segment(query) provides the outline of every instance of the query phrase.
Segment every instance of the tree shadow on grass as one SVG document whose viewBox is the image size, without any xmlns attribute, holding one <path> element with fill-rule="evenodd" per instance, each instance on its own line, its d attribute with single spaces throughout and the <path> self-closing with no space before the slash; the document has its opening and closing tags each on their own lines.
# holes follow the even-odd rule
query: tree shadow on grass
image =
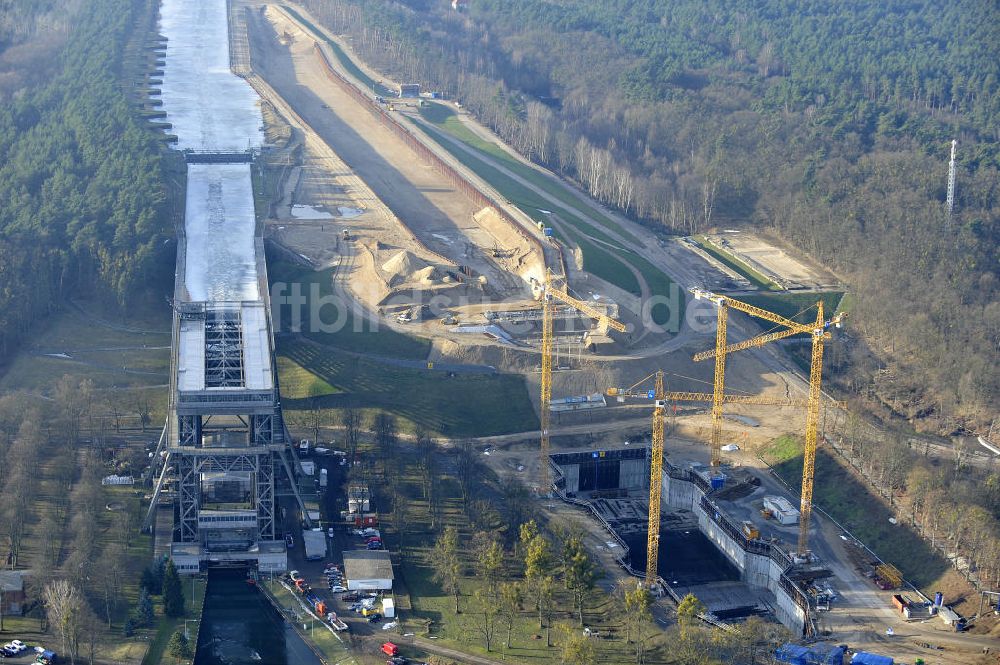
<svg viewBox="0 0 1000 665">
<path fill-rule="evenodd" d="M 934 582 L 949 569 L 950 565 L 947 559 L 939 553 L 908 524 L 890 524 L 889 519 L 893 514 L 871 488 L 861 481 L 827 451 L 821 449 L 817 451 L 814 487 L 814 504 L 833 517 L 885 561 L 896 566 L 908 581 L 922 588 Z M 772 467 L 796 492 L 801 490 L 802 457 L 800 455 Z"/>
</svg>

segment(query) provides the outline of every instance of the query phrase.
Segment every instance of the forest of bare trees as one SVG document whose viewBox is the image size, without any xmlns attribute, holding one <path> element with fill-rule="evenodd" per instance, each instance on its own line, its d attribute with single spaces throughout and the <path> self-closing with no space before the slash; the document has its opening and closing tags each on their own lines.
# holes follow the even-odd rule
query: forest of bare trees
<svg viewBox="0 0 1000 665">
<path fill-rule="evenodd" d="M 26 613 L 61 640 L 63 654 L 93 658 L 94 650 L 115 623 L 119 629 L 128 611 L 126 585 L 136 586 L 135 552 L 129 552 L 136 539 L 138 499 L 113 500 L 101 483 L 109 468 L 104 440 L 113 431 L 106 428 L 107 399 L 118 399 L 115 395 L 96 391 L 89 381 L 77 382 L 66 377 L 57 384 L 51 401 L 18 392 L 0 397 L 0 461 L 5 472 L 0 487 L 0 546 L 5 554 L 4 567 L 13 570 L 26 570 Z M 146 461 L 142 451 L 119 461 L 119 471 L 138 474 Z"/>
<path fill-rule="evenodd" d="M 916 529 L 938 553 L 950 559 L 962 574 L 985 589 L 1000 588 L 1000 464 L 983 464 L 984 457 L 976 455 L 978 444 L 968 439 L 957 439 L 950 457 L 931 456 L 929 440 L 910 438 L 894 432 L 879 432 L 853 414 L 839 421 L 825 440 L 887 503 L 900 520 Z"/>
<path fill-rule="evenodd" d="M 946 433 L 980 429 L 994 416 L 1000 391 L 1000 323 L 996 202 L 999 104 L 996 41 L 989 39 L 984 7 L 864 3 L 847 8 L 828 4 L 808 26 L 795 18 L 807 10 L 772 2 L 759 12 L 697 2 L 628 4 L 622 2 L 563 4 L 528 0 L 472 3 L 468 14 L 422 0 L 330 3 L 306 0 L 305 4 L 323 24 L 352 38 L 352 46 L 369 62 L 397 79 L 418 82 L 454 97 L 526 157 L 550 167 L 602 201 L 657 229 L 685 235 L 718 226 L 754 225 L 799 246 L 842 276 L 856 295 L 851 327 L 864 338 L 857 355 L 866 373 L 889 366 L 898 378 L 889 394 L 868 380 L 862 390 L 921 428 Z M 944 203 L 950 138 L 958 136 L 960 148 L 956 213 L 949 219 Z M 940 51 L 923 52 L 893 31 L 901 23 L 940 41 Z M 950 36 L 968 34 L 960 43 Z"/>
</svg>

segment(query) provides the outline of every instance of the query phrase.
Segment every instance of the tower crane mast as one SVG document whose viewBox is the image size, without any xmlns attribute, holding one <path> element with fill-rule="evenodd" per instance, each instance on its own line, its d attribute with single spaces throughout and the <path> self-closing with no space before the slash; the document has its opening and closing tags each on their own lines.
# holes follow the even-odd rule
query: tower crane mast
<svg viewBox="0 0 1000 665">
<path fill-rule="evenodd" d="M 549 493 L 551 480 L 549 470 L 550 427 L 551 421 L 550 406 L 552 394 L 552 356 L 554 328 L 553 307 L 557 299 L 588 316 L 597 319 L 599 324 L 623 333 L 627 330 L 625 325 L 583 301 L 573 297 L 563 290 L 552 285 L 552 272 L 546 271 L 542 294 L 543 323 L 542 328 L 542 346 L 540 412 L 540 456 L 539 485 L 543 494 Z"/>
<path fill-rule="evenodd" d="M 814 323 L 801 324 L 764 309 L 704 290 L 693 289 L 696 299 L 707 299 L 717 305 L 721 333 L 717 331 L 716 349 L 695 354 L 694 360 L 699 361 L 713 357 L 717 360 L 713 399 L 712 466 L 718 466 L 721 462 L 721 406 L 723 395 L 725 356 L 729 353 L 750 348 L 756 348 L 776 340 L 802 333 L 810 335 L 812 343 L 808 398 L 806 404 L 807 411 L 806 420 L 802 486 L 797 553 L 801 556 L 808 556 L 808 532 L 811 515 L 821 391 L 823 346 L 831 336 L 828 330 L 831 326 L 840 327 L 845 315 L 838 313 L 828 320 L 824 319 L 822 300 L 817 302 L 817 316 Z M 766 334 L 732 345 L 726 345 L 725 322 L 729 307 L 782 326 L 784 330 Z"/>
<path fill-rule="evenodd" d="M 662 470 L 665 439 L 664 417 L 667 401 L 692 401 L 711 402 L 714 398 L 714 394 L 691 392 L 664 391 L 664 372 L 660 370 L 627 388 L 607 388 L 606 395 L 619 398 L 636 397 L 654 400 L 652 431 L 647 542 L 647 561 L 645 579 L 646 586 L 652 588 L 657 579 L 662 489 Z M 726 403 L 761 404 L 787 406 L 801 406 L 805 404 L 804 400 L 784 399 L 776 399 L 751 395 L 723 395 L 722 401 Z M 655 375 L 654 390 L 636 390 L 636 388 Z"/>
</svg>

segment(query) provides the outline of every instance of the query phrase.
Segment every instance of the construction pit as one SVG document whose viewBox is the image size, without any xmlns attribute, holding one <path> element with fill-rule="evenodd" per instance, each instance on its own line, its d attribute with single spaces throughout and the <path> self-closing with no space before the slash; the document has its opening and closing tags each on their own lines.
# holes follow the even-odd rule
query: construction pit
<svg viewBox="0 0 1000 665">
<path fill-rule="evenodd" d="M 531 237 L 435 170 L 420 154 L 324 71 L 312 38 L 280 10 L 268 5 L 265 10 L 248 6 L 246 22 L 254 71 L 286 105 L 281 115 L 293 125 L 293 143 L 285 150 L 287 165 L 279 171 L 281 199 L 272 211 L 270 238 L 316 267 L 342 266 L 347 288 L 368 310 L 397 319 L 409 309 L 434 301 L 438 309 L 452 308 L 463 319 L 462 307 L 490 303 L 527 303 L 533 299 L 531 284 L 545 276 L 541 238 Z M 266 121 L 279 123 L 283 120 L 273 116 Z"/>
</svg>

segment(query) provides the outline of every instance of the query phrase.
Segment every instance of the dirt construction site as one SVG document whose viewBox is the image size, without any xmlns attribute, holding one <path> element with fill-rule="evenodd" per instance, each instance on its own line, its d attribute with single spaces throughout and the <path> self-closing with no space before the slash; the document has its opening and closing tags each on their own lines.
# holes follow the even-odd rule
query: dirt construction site
<svg viewBox="0 0 1000 665">
<path fill-rule="evenodd" d="M 567 264 L 539 230 L 512 220 L 519 213 L 483 206 L 482 199 L 434 167 L 433 161 L 391 129 L 366 100 L 330 75 L 318 54 L 313 34 L 283 9 L 254 2 L 233 2 L 234 64 L 264 99 L 265 125 L 271 147 L 267 156 L 271 205 L 266 221 L 266 236 L 289 257 L 314 270 L 334 268 L 333 286 L 338 296 L 356 302 L 365 316 L 384 325 L 434 340 L 428 361 L 477 363 L 524 374 L 530 395 L 537 395 L 541 310 L 534 285 L 548 267 L 560 274 Z M 627 386 L 658 369 L 668 369 L 668 389 L 706 391 L 711 385 L 711 364 L 691 362 L 691 354 L 712 344 L 712 329 L 696 330 L 683 315 L 675 332 L 659 334 L 640 329 L 626 335 L 610 335 L 568 307 L 556 309 L 553 397 L 601 393 L 613 386 Z M 788 397 L 797 383 L 778 367 L 750 354 L 731 361 L 727 381 L 734 391 Z M 641 242 L 647 260 L 666 269 L 682 289 L 701 285 L 692 274 L 702 275 L 713 268 L 694 254 L 682 256 L 638 225 L 620 220 Z M 637 314 L 602 296 L 615 290 L 594 276 L 576 270 L 567 291 L 627 323 L 638 324 Z M 586 414 L 587 420 L 618 420 L 632 416 L 626 407 L 607 403 L 608 408 Z M 779 408 L 759 415 L 764 425 L 772 418 L 777 429 L 788 419 Z M 740 335 L 738 322 L 730 328 Z"/>
<path fill-rule="evenodd" d="M 443 295 L 457 303 L 503 302 L 520 303 L 531 300 L 530 277 L 540 278 L 543 273 L 541 250 L 511 229 L 492 209 L 483 207 L 433 169 L 414 150 L 328 77 L 319 66 L 313 40 L 280 12 L 271 8 L 246 12 L 253 70 L 292 108 L 303 127 L 294 128 L 295 140 L 314 134 L 318 141 L 307 141 L 300 151 L 291 145 L 288 153 L 298 152 L 282 182 L 283 197 L 274 211 L 274 238 L 316 266 L 329 266 L 331 261 L 351 250 L 355 255 L 349 283 L 352 292 L 374 311 L 411 300 Z M 334 247 L 316 242 L 315 227 L 336 229 Z M 357 177 L 351 188 L 342 181 Z"/>
<path fill-rule="evenodd" d="M 484 205 L 482 197 L 447 175 L 433 159 L 394 129 L 365 100 L 366 91 L 351 90 L 329 73 L 309 28 L 278 7 L 245 0 L 232 3 L 244 45 L 233 62 L 262 97 L 268 142 L 266 187 L 271 204 L 266 216 L 266 236 L 289 258 L 312 270 L 333 269 L 332 286 L 338 296 L 356 302 L 364 316 L 391 328 L 432 339 L 428 362 L 477 364 L 523 375 L 533 403 L 538 401 L 541 306 L 537 286 L 547 267 L 562 275 L 567 272 L 561 249 L 503 205 Z M 660 368 L 667 371 L 668 390 L 711 392 L 713 364 L 692 362 L 692 353 L 711 347 L 715 336 L 711 316 L 681 320 L 671 333 L 610 335 L 568 308 L 557 308 L 553 392 L 556 401 L 572 396 L 552 412 L 553 447 L 562 450 L 589 450 L 649 440 L 649 403 L 618 401 L 606 396 L 607 388 L 629 386 Z M 854 574 L 843 551 L 845 539 L 835 526 L 820 518 L 814 530 L 825 542 L 819 549 L 834 572 L 845 600 L 842 610 L 825 616 L 825 628 L 847 639 L 881 645 L 880 634 L 894 619 L 887 602 Z M 781 493 L 754 450 L 799 426 L 805 413 L 797 407 L 727 405 L 722 444 L 731 444 L 726 463 L 753 469 L 772 493 Z M 723 231 L 706 239 L 784 289 L 818 290 L 838 284 L 832 275 L 773 243 L 750 233 Z M 739 276 L 712 257 L 660 237 L 632 222 L 619 220 L 638 242 L 629 249 L 665 271 L 681 288 L 739 286 Z M 776 348 L 735 355 L 727 361 L 726 392 L 802 399 L 807 385 Z M 707 461 L 711 420 L 706 404 L 672 405 L 668 454 L 675 464 Z M 531 487 L 541 475 L 536 436 L 522 433 L 481 440 L 491 453 L 486 463 L 498 472 L 518 474 Z M 574 281 L 565 290 L 627 323 L 638 321 L 629 301 L 600 279 L 570 268 Z M 952 637 L 913 626 L 913 641 L 957 645 Z M 740 317 L 728 322 L 734 341 L 761 332 Z M 595 549 L 606 554 L 607 538 L 598 524 L 588 523 Z M 571 509 L 552 503 L 545 508 L 554 513 Z M 951 652 L 940 662 L 963 662 Z M 627 243 L 625 236 L 608 232 L 615 242 Z"/>
</svg>

